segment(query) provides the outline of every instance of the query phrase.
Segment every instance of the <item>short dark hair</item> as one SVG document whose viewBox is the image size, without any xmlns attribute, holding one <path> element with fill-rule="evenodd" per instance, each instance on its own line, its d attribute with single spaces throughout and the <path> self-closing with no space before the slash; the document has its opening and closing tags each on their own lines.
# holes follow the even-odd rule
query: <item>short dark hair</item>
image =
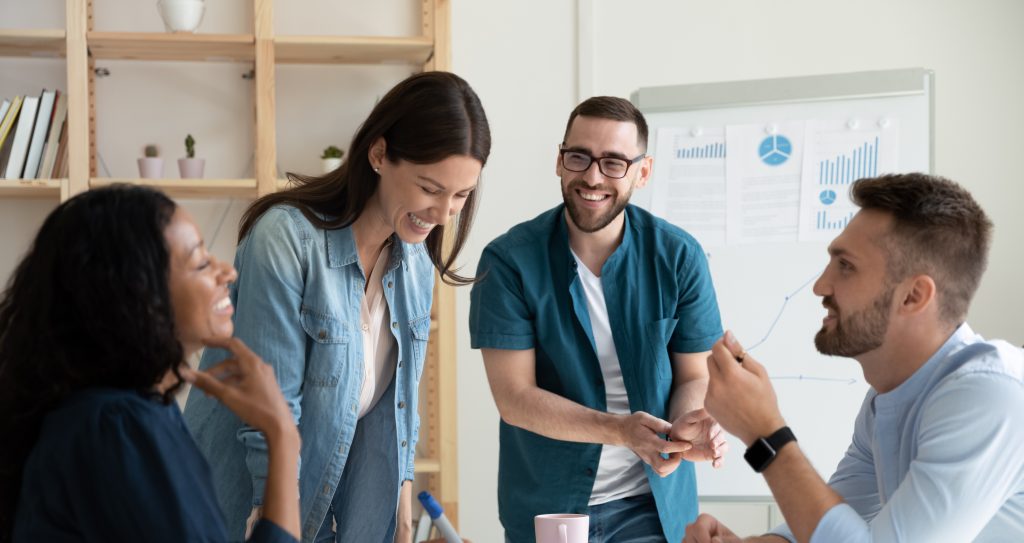
<svg viewBox="0 0 1024 543">
<path fill-rule="evenodd" d="M 451 72 L 430 71 L 413 75 L 400 82 L 382 97 L 352 138 L 346 159 L 336 171 L 317 177 L 288 173 L 294 187 L 264 196 L 253 202 L 243 215 L 239 231 L 239 241 L 244 238 L 262 215 L 274 205 L 287 204 L 297 207 L 313 225 L 325 229 L 336 229 L 351 225 L 360 215 L 377 188 L 379 177 L 373 170 L 367 157 L 371 147 L 380 137 L 386 141 L 386 157 L 392 164 L 402 160 L 417 164 L 432 164 L 453 156 L 470 156 L 485 166 L 491 147 L 489 124 L 479 97 L 466 81 Z M 469 236 L 480 192 L 478 188 L 469 194 L 461 211 L 448 226 L 438 225 L 431 230 L 425 241 L 428 254 L 442 281 L 452 285 L 468 284 L 474 281 L 457 273 L 454 263 Z M 454 229 L 450 247 L 445 255 L 445 236 L 448 229 Z"/>
<path fill-rule="evenodd" d="M 184 351 L 176 336 L 169 288 L 170 258 L 164 231 L 177 207 L 168 197 L 150 188 L 122 185 L 87 191 L 64 202 L 48 215 L 29 250 L 12 275 L 0 300 L 0 435 L 5 441 L 0 450 L 0 541 L 10 537 L 24 463 L 36 441 L 46 414 L 74 392 L 95 386 L 150 391 L 169 370 L 179 377 L 179 383 L 164 394 L 163 402 L 170 403 L 180 383 L 179 367 L 184 360 Z"/>
<path fill-rule="evenodd" d="M 891 281 L 898 281 L 915 274 L 928 274 L 936 282 L 940 314 L 947 322 L 958 323 L 964 319 L 987 264 L 993 224 L 983 210 L 967 190 L 949 179 L 921 173 L 886 175 L 858 180 L 852 185 L 851 194 L 852 201 L 862 208 L 890 212 L 893 218 L 893 226 L 885 244 L 888 255 L 887 273 Z"/>
<path fill-rule="evenodd" d="M 604 96 L 596 96 L 588 99 L 579 104 L 570 114 L 563 139 L 563 144 L 566 141 L 575 119 L 579 116 L 598 118 L 626 122 L 632 122 L 637 127 L 637 143 L 642 152 L 646 152 L 648 140 L 648 126 L 642 113 L 629 101 L 620 97 Z"/>
</svg>

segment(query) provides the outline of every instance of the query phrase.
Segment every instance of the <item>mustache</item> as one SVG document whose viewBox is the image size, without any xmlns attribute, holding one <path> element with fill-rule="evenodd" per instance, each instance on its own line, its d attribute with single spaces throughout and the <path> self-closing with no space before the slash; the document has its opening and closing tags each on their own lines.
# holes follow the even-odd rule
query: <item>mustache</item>
<svg viewBox="0 0 1024 543">
<path fill-rule="evenodd" d="M 838 313 L 838 307 L 834 300 L 834 298 L 830 295 L 822 297 L 822 304 L 824 308 L 830 309 Z"/>
<path fill-rule="evenodd" d="M 610 191 L 606 184 L 602 183 L 595 185 L 591 185 L 582 179 L 575 179 L 568 184 L 567 189 L 570 190 L 577 188 L 584 188 L 590 190 L 599 190 Z"/>
</svg>

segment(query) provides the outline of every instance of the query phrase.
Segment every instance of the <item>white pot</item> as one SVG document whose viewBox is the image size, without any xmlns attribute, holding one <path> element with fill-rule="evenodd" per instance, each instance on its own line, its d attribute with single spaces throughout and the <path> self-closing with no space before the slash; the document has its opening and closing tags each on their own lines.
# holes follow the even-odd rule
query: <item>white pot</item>
<svg viewBox="0 0 1024 543">
<path fill-rule="evenodd" d="M 203 172 L 205 163 L 205 159 L 195 158 L 182 158 L 177 160 L 181 179 L 199 179 L 203 177 Z"/>
<path fill-rule="evenodd" d="M 203 0 L 158 0 L 157 5 L 167 32 L 195 32 L 204 15 L 205 5 Z"/>
<path fill-rule="evenodd" d="M 163 177 L 163 159 L 158 157 L 144 157 L 138 159 L 138 164 L 140 176 L 142 178 L 153 178 L 157 179 Z"/>
<path fill-rule="evenodd" d="M 322 170 L 324 174 L 330 173 L 340 167 L 343 158 L 339 157 L 337 158 L 321 158 L 322 166 Z"/>
</svg>

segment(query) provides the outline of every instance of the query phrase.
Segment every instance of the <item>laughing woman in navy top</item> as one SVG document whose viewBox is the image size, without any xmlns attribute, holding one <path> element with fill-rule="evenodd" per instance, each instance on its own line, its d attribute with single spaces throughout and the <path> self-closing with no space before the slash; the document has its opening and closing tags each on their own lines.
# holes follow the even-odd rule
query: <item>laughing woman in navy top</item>
<svg viewBox="0 0 1024 543">
<path fill-rule="evenodd" d="M 299 532 L 297 466 L 300 439 L 271 368 L 231 335 L 233 329 L 227 285 L 237 277 L 234 268 L 208 254 L 194 222 L 166 196 L 146 188 L 118 186 L 90 191 L 66 201 L 47 217 L 30 251 L 15 271 L 0 302 L 0 433 L 0 541 L 165 541 L 169 542 L 226 541 L 227 534 L 211 481 L 210 469 L 188 432 L 172 396 L 186 380 L 224 403 L 235 415 L 267 434 L 270 462 L 264 517 L 250 541 L 293 542 Z M 193 372 L 183 361 L 205 344 L 228 349 L 233 356 L 205 372 Z"/>
</svg>

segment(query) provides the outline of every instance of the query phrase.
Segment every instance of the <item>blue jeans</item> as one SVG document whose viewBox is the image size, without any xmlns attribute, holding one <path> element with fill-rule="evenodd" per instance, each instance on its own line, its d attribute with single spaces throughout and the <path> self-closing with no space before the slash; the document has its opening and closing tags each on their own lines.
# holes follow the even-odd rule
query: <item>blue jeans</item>
<svg viewBox="0 0 1024 543">
<path fill-rule="evenodd" d="M 589 507 L 589 543 L 666 543 L 653 495 L 649 493 L 638 496 L 625 498 L 602 504 Z M 507 536 L 506 543 L 514 543 Z"/>
</svg>

